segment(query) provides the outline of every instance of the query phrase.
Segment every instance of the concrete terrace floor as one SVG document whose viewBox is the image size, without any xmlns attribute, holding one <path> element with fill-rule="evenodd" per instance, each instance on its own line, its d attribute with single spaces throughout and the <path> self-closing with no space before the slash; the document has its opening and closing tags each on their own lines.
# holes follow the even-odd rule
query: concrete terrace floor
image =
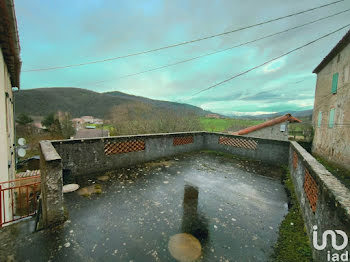
<svg viewBox="0 0 350 262">
<path fill-rule="evenodd" d="M 13 228 L 14 232 L 10 233 L 7 240 L 0 236 L 1 244 L 8 243 L 0 249 L 2 254 L 19 261 L 176 261 L 168 249 L 169 241 L 172 236 L 185 232 L 191 234 L 198 239 L 201 245 L 201 254 L 197 261 L 268 261 L 278 236 L 278 227 L 288 210 L 286 193 L 280 179 L 283 169 L 264 165 L 259 162 L 253 162 L 207 152 L 199 152 L 177 156 L 133 167 L 121 169 L 88 177 L 80 177 L 77 181 L 82 187 L 99 184 L 102 192 L 87 197 L 74 192 L 65 194 L 65 204 L 69 214 L 69 220 L 62 226 L 53 230 L 46 230 L 25 235 L 21 232 L 26 231 L 28 226 L 20 223 Z M 100 181 L 97 176 L 109 176 L 100 178 L 107 181 Z M 189 261 L 183 257 L 181 261 Z"/>
</svg>

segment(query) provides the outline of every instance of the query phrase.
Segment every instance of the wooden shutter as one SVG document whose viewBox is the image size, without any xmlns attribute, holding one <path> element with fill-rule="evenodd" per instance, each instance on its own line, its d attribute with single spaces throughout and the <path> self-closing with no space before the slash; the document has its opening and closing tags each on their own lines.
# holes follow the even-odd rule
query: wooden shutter
<svg viewBox="0 0 350 262">
<path fill-rule="evenodd" d="M 319 112 L 318 121 L 318 127 L 320 127 L 322 123 L 322 111 Z"/>
<path fill-rule="evenodd" d="M 334 122 L 335 108 L 331 108 L 329 116 L 329 127 L 333 128 L 332 127 L 334 126 Z"/>
<path fill-rule="evenodd" d="M 336 74 L 333 74 L 332 87 L 332 93 L 335 94 L 337 93 L 338 77 L 339 75 L 338 73 L 334 73 Z"/>
</svg>

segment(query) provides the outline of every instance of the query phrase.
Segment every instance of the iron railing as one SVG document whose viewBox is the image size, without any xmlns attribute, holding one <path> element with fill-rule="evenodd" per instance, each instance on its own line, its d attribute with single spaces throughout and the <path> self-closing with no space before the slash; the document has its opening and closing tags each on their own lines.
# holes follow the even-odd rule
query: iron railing
<svg viewBox="0 0 350 262">
<path fill-rule="evenodd" d="M 0 228 L 4 225 L 27 217 L 31 216 L 35 214 L 37 209 L 37 200 L 40 194 L 41 186 L 40 176 L 32 176 L 3 182 L 0 182 Z"/>
</svg>

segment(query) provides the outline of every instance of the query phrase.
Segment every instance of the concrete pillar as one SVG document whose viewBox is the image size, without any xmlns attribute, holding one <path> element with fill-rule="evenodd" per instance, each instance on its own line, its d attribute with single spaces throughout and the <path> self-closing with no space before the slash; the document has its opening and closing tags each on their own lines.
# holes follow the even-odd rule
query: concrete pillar
<svg viewBox="0 0 350 262">
<path fill-rule="evenodd" d="M 62 186 L 63 188 L 62 160 L 51 143 L 50 141 L 40 141 L 40 148 L 41 152 L 40 159 L 41 181 L 42 208 L 43 222 L 44 227 L 51 227 L 63 223 L 65 219 L 64 210 Z"/>
</svg>

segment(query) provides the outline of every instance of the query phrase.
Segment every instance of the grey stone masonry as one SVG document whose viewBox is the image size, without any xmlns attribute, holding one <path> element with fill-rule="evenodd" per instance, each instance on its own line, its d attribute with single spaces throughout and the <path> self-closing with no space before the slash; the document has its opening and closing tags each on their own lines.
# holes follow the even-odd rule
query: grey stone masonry
<svg viewBox="0 0 350 262">
<path fill-rule="evenodd" d="M 317 243 L 321 246 L 323 233 L 327 230 L 343 230 L 350 238 L 350 192 L 347 188 L 310 154 L 296 142 L 292 141 L 289 154 L 289 168 L 294 185 L 295 190 L 299 201 L 302 213 L 313 250 L 313 256 L 316 261 L 333 261 L 328 259 L 328 253 L 331 257 L 335 254 L 341 255 L 348 251 L 350 256 L 350 248 L 348 244 L 345 249 L 338 251 L 333 248 L 330 237 L 328 235 L 326 248 L 319 250 L 315 249 L 313 245 L 313 240 L 314 226 L 317 226 Z M 340 235 L 336 234 L 337 238 L 337 244 L 340 245 L 344 242 Z M 337 262 L 342 260 L 333 260 Z"/>
<path fill-rule="evenodd" d="M 43 210 L 44 222 L 46 227 L 60 223 L 64 220 L 63 197 L 62 190 L 63 170 L 67 172 L 72 176 L 83 176 L 88 174 L 106 171 L 122 167 L 132 166 L 138 164 L 183 153 L 204 150 L 218 151 L 252 159 L 275 165 L 288 165 L 302 212 L 311 244 L 313 240 L 314 226 L 317 226 L 317 233 L 318 243 L 322 244 L 322 234 L 327 230 L 342 230 L 350 237 L 350 191 L 328 171 L 312 156 L 296 142 L 283 141 L 239 136 L 220 133 L 196 132 L 126 136 L 111 137 L 88 139 L 51 141 L 40 141 Z M 313 256 L 316 261 L 327 261 L 328 254 L 340 254 L 350 250 L 348 245 L 344 250 L 338 251 L 333 248 L 330 236 L 325 249 L 319 251 L 313 248 Z M 341 235 L 336 235 L 338 246 L 342 243 Z"/>
<path fill-rule="evenodd" d="M 289 141 L 276 140 L 242 136 L 230 135 L 223 133 L 206 133 L 205 140 L 205 149 L 228 153 L 231 154 L 256 160 L 275 165 L 288 165 Z"/>
<path fill-rule="evenodd" d="M 62 158 L 63 169 L 74 175 L 85 175 L 91 173 L 106 171 L 122 167 L 130 166 L 150 161 L 161 158 L 183 153 L 201 150 L 204 150 L 204 132 L 182 132 L 180 133 L 121 136 L 100 138 L 52 141 L 52 144 Z M 180 140 L 180 144 L 174 146 L 174 139 Z M 189 136 L 193 140 L 186 141 Z"/>
<path fill-rule="evenodd" d="M 40 158 L 41 180 L 42 203 L 43 221 L 44 227 L 48 227 L 56 225 L 61 223 L 65 220 L 64 214 L 63 197 L 62 186 L 63 188 L 62 166 L 62 162 L 61 158 L 58 154 L 50 141 L 41 141 L 40 144 L 41 154 Z"/>
</svg>

